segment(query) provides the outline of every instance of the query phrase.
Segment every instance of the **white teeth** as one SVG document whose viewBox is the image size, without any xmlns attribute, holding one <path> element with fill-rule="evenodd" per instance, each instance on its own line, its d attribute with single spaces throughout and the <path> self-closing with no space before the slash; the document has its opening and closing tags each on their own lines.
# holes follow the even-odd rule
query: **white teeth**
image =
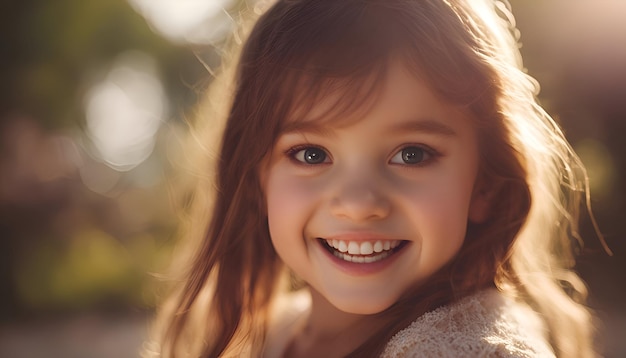
<svg viewBox="0 0 626 358">
<path fill-rule="evenodd" d="M 358 243 L 356 242 L 351 241 L 348 245 L 348 253 L 352 255 L 356 255 L 360 254 L 360 247 Z"/>
<path fill-rule="evenodd" d="M 363 255 L 369 255 L 373 253 L 373 247 L 371 243 L 366 241 L 366 242 L 361 243 L 360 248 L 360 254 Z"/>
<path fill-rule="evenodd" d="M 391 254 L 388 252 L 384 252 L 371 256 L 353 256 L 348 254 L 337 252 L 332 253 L 337 257 L 344 260 L 349 262 L 360 263 L 370 263 L 379 261 L 384 259 Z"/>
<path fill-rule="evenodd" d="M 325 240 L 328 245 L 340 252 L 334 252 L 334 255 L 346 261 L 360 263 L 369 263 L 381 260 L 389 255 L 391 250 L 400 245 L 401 241 L 397 240 L 376 240 L 375 242 L 365 241 L 360 242 L 356 241 L 347 241 L 334 239 L 330 240 Z"/>
</svg>

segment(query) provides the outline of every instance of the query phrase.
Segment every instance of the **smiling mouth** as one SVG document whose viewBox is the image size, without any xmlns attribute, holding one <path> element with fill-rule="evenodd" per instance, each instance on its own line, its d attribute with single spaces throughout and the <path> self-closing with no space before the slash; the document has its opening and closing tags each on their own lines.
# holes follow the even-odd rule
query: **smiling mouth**
<svg viewBox="0 0 626 358">
<path fill-rule="evenodd" d="M 386 240 L 366 241 L 360 242 L 318 238 L 318 240 L 324 248 L 338 258 L 348 262 L 359 263 L 371 263 L 383 260 L 396 253 L 406 246 L 409 241 L 399 240 Z"/>
</svg>

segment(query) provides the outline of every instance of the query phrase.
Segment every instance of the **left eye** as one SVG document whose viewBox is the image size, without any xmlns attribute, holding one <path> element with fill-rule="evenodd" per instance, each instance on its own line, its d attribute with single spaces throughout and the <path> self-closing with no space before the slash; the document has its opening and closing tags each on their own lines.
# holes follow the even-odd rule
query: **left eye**
<svg viewBox="0 0 626 358">
<path fill-rule="evenodd" d="M 300 162 L 308 164 L 321 164 L 327 162 L 327 154 L 322 148 L 314 147 L 306 147 L 301 149 L 294 149 L 290 154 L 292 158 Z"/>
<path fill-rule="evenodd" d="M 403 148 L 393 156 L 389 163 L 396 164 L 419 164 L 430 159 L 431 159 L 431 154 L 425 149 L 421 147 L 417 146 L 408 146 Z"/>
</svg>

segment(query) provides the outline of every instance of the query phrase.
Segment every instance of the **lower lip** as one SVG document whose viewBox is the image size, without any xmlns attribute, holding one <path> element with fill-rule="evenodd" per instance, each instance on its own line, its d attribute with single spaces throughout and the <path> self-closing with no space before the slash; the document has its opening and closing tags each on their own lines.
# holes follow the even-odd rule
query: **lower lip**
<svg viewBox="0 0 626 358">
<path fill-rule="evenodd" d="M 350 275 L 357 276 L 371 275 L 383 271 L 395 261 L 405 250 L 410 243 L 404 244 L 402 248 L 398 251 L 393 252 L 392 254 L 381 260 L 369 263 L 357 263 L 346 261 L 337 257 L 322 246 L 325 245 L 317 240 L 317 245 L 320 245 L 319 249 L 321 249 L 326 256 L 331 261 L 342 271 Z"/>
</svg>

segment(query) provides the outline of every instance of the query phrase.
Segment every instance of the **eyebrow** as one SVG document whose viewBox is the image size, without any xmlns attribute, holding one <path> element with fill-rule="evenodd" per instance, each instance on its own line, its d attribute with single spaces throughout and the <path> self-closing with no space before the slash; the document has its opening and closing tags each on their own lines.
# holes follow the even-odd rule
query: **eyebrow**
<svg viewBox="0 0 626 358">
<path fill-rule="evenodd" d="M 281 130 L 283 134 L 300 132 L 317 134 L 320 135 L 331 135 L 335 132 L 328 126 L 321 125 L 316 121 L 296 121 L 287 123 Z"/>
<path fill-rule="evenodd" d="M 455 136 L 456 132 L 449 126 L 441 122 L 431 118 L 420 118 L 393 125 L 390 132 L 422 132 L 439 135 L 446 136 Z"/>
<path fill-rule="evenodd" d="M 393 125 L 388 131 L 392 133 L 417 132 L 446 136 L 455 136 L 456 132 L 449 126 L 441 122 L 431 118 L 421 118 L 407 121 Z M 321 125 L 315 121 L 302 121 L 300 122 L 291 122 L 284 127 L 281 132 L 286 133 L 301 132 L 318 134 L 323 135 L 332 135 L 335 131 L 328 126 Z"/>
</svg>

